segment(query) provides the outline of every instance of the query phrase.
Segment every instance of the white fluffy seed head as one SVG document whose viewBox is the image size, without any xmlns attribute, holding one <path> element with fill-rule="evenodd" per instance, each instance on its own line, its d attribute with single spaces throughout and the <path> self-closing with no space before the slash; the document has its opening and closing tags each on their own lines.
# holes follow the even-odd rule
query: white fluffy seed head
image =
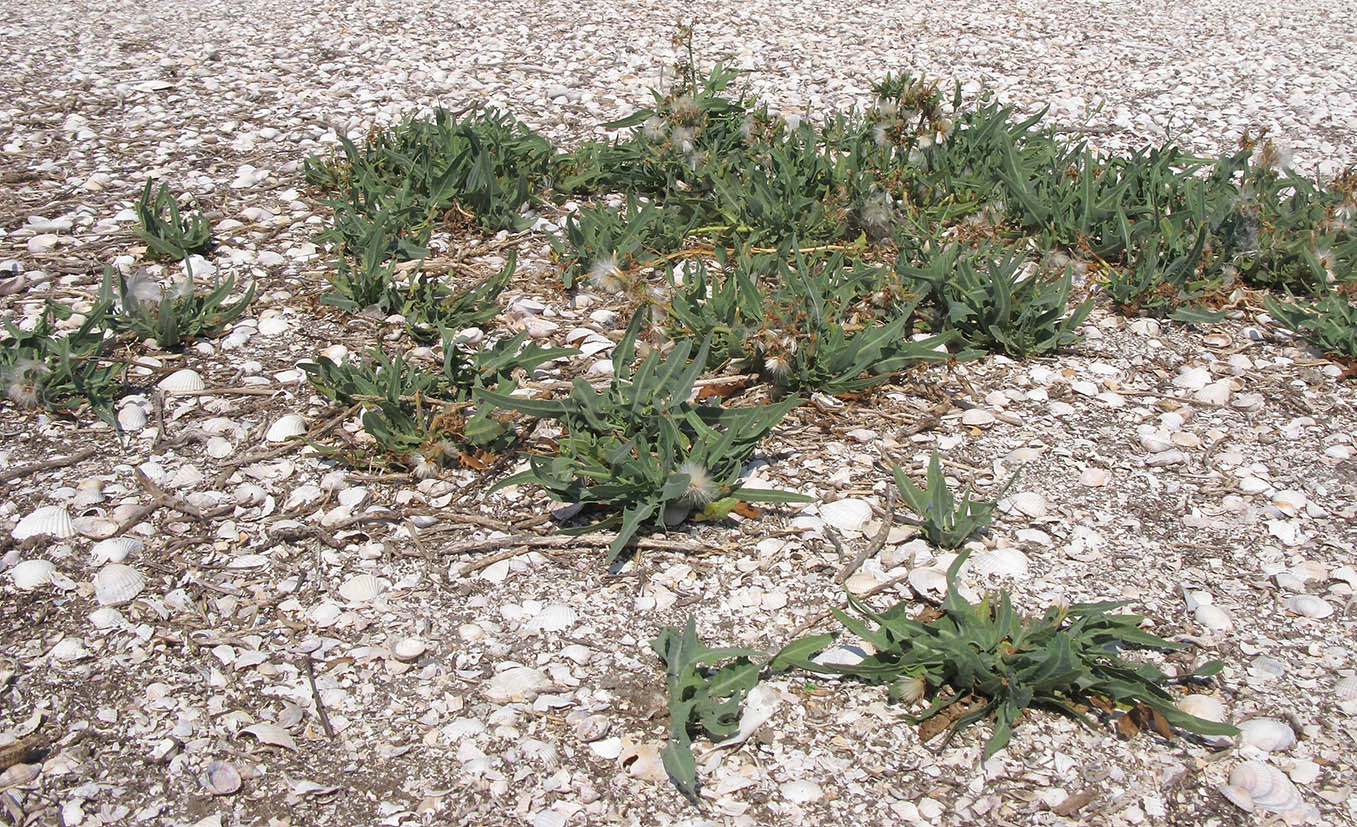
<svg viewBox="0 0 1357 827">
<path fill-rule="evenodd" d="M 706 468 L 698 462 L 691 460 L 687 460 L 679 466 L 679 472 L 688 475 L 689 479 L 688 485 L 681 499 L 684 504 L 696 507 L 701 507 L 709 504 L 716 499 L 717 487 L 715 482 Z"/>
<path fill-rule="evenodd" d="M 665 121 L 661 118 L 657 116 L 652 116 L 643 123 L 642 128 L 642 134 L 645 139 L 652 142 L 659 142 L 664 140 L 665 136 Z"/>
<path fill-rule="evenodd" d="M 622 292 L 626 285 L 615 255 L 606 255 L 595 260 L 590 269 L 588 279 L 591 285 L 603 292 L 616 294 Z"/>
</svg>

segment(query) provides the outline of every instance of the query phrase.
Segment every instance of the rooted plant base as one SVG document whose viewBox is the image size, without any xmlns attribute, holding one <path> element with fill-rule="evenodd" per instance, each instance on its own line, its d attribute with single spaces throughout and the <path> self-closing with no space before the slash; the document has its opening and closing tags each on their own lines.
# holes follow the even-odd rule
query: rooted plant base
<svg viewBox="0 0 1357 827">
<path fill-rule="evenodd" d="M 1042 360 L 924 365 L 875 389 L 869 402 L 819 400 L 791 411 L 754 454 L 759 486 L 811 495 L 813 506 L 770 504 L 756 516 L 686 523 L 668 536 L 648 532 L 618 573 L 603 566 L 607 540 L 582 547 L 544 518 L 557 505 L 529 486 L 483 496 L 511 467 L 439 467 L 427 481 L 382 465 L 369 475 L 334 464 L 300 442 L 267 442 L 300 426 L 309 442 L 372 450 L 355 411 L 319 396 L 296 365 L 342 345 L 352 355 L 406 335 L 406 325 L 320 307 L 335 270 L 312 240 L 328 216 L 302 182 L 302 158 L 331 150 L 333 126 L 361 139 L 426 104 L 497 103 L 564 147 L 643 104 L 677 54 L 669 42 L 675 15 L 697 14 L 700 58 L 734 54 L 756 94 L 793 116 L 868 102 L 866 78 L 899 68 L 990 87 L 1028 112 L 1053 101 L 1052 121 L 1075 125 L 1098 99 L 1090 136 L 1107 150 L 1163 141 L 1166 127 L 1195 151 L 1218 153 L 1261 125 L 1330 175 L 1357 156 L 1349 81 L 1319 66 L 1357 63 L 1342 8 L 1093 5 L 996 13 L 991 4 L 902 6 L 871 12 L 841 4 L 720 6 L 335 4 L 310 0 L 213 8 L 172 3 L 147 8 L 2 1 L 0 28 L 12 50 L 0 119 L 0 310 L 18 324 L 49 299 L 89 299 L 115 256 L 139 254 L 135 205 L 149 176 L 195 198 L 212 224 L 214 275 L 256 284 L 255 300 L 222 336 L 154 356 L 125 439 L 91 417 L 0 406 L 0 764 L 0 804 L 39 823 L 620 824 L 678 823 L 698 816 L 664 776 L 665 671 L 647 641 L 693 614 L 702 641 L 769 652 L 843 595 L 834 576 L 874 538 L 894 462 L 919 481 L 934 448 L 953 482 L 988 500 L 1019 470 L 984 541 L 995 574 L 964 573 L 966 588 L 1007 587 L 1025 614 L 1058 602 L 1129 599 L 1157 634 L 1198 645 L 1153 661 L 1181 675 L 1217 657 L 1227 666 L 1193 709 L 1219 702 L 1229 722 L 1262 717 L 1297 724 L 1301 738 L 1273 752 L 1162 736 L 1149 716 L 1126 741 L 1041 711 L 1025 715 L 1009 746 L 981 765 L 988 725 L 970 727 L 938 754 L 880 689 L 800 675 L 772 681 L 767 720 L 736 750 L 694 745 L 706 818 L 729 824 L 1210 824 L 1254 823 L 1274 813 L 1244 810 L 1217 787 L 1244 783 L 1257 762 L 1286 773 L 1300 802 L 1287 815 L 1353 823 L 1354 651 L 1357 391 L 1340 369 L 1259 317 L 1261 297 L 1245 296 L 1241 317 L 1195 328 L 1092 310 L 1073 349 Z M 618 341 L 632 305 L 601 291 L 590 301 L 566 294 L 541 230 L 528 230 L 492 328 L 530 328 L 544 348 Z M 845 585 L 858 592 L 943 563 L 899 522 Z M 459 214 L 447 248 L 432 251 L 464 290 L 505 267 L 505 240 L 463 238 L 473 221 Z M 100 606 L 95 577 L 119 554 L 146 579 L 131 601 Z M 13 539 L 21 519 L 43 506 L 65 505 L 76 535 Z M 608 355 L 599 351 L 551 365 L 538 390 L 553 395 Z M 196 371 L 206 389 L 156 397 L 150 388 L 180 367 Z M 141 550 L 99 546 L 95 537 L 126 524 Z M 736 387 L 731 404 L 768 401 L 763 380 Z M 870 599 L 885 605 L 910 597 L 907 580 Z M 546 451 L 555 435 L 543 429 L 526 448 Z M 1259 88 L 1260 54 L 1276 84 Z M 184 272 L 160 261 L 166 282 Z"/>
</svg>

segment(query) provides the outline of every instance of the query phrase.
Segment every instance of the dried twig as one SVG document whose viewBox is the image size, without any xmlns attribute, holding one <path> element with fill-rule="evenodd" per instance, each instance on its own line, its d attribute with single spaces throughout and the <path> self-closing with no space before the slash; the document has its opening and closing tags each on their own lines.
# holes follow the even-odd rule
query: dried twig
<svg viewBox="0 0 1357 827">
<path fill-rule="evenodd" d="M 884 546 L 892 526 L 894 514 L 893 510 L 895 489 L 888 484 L 886 492 L 885 515 L 877 535 L 869 544 L 842 568 L 836 576 L 834 582 L 841 585 L 867 560 L 879 552 Z"/>
<path fill-rule="evenodd" d="M 88 447 L 69 456 L 41 461 L 20 466 L 0 473 L 0 483 L 6 482 L 26 476 L 35 472 L 68 466 L 79 462 L 91 456 L 98 450 L 94 447 Z"/>
<path fill-rule="evenodd" d="M 324 731 L 329 739 L 334 740 L 335 734 L 316 684 L 312 659 L 309 654 L 302 656 L 301 661 L 303 669 L 307 676 L 317 713 Z"/>
<path fill-rule="evenodd" d="M 444 554 L 469 554 L 487 551 L 501 551 L 501 553 L 467 564 L 458 573 L 458 577 L 466 576 L 503 560 L 535 550 L 551 548 L 561 549 L 585 546 L 606 547 L 613 539 L 611 535 L 600 533 L 582 535 L 551 535 L 547 536 L 527 535 L 512 536 L 467 542 L 445 549 Z M 635 548 L 686 553 L 707 553 L 711 548 L 706 545 L 667 540 L 642 538 L 634 542 Z"/>
<path fill-rule="evenodd" d="M 139 484 L 150 494 L 158 507 L 167 507 L 202 523 L 206 523 L 211 519 L 234 510 L 234 504 L 220 506 L 208 512 L 203 511 L 191 504 L 170 495 L 157 486 L 140 468 L 135 468 L 134 471 Z"/>
</svg>

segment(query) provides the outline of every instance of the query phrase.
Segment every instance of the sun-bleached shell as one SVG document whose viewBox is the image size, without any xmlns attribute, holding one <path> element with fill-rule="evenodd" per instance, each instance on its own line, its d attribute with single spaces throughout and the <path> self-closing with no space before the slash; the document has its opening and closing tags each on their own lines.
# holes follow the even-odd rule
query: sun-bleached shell
<svg viewBox="0 0 1357 827">
<path fill-rule="evenodd" d="M 146 583 L 144 576 L 138 571 L 129 566 L 118 563 L 109 563 L 100 570 L 94 580 L 95 597 L 102 606 L 117 606 L 135 599 L 145 587 Z"/>
<path fill-rule="evenodd" d="M 628 775 L 634 778 L 658 783 L 667 780 L 667 775 L 660 758 L 659 749 L 656 745 L 647 743 L 634 746 L 623 750 L 619 756 L 619 761 L 626 769 Z"/>
<path fill-rule="evenodd" d="M 1183 712 L 1208 721 L 1219 723 L 1226 722 L 1227 714 L 1223 703 L 1213 696 L 1202 694 L 1191 694 L 1183 698 L 1177 703 L 1177 707 Z"/>
<path fill-rule="evenodd" d="M 106 539 L 95 544 L 90 551 L 93 565 L 102 565 L 106 563 L 121 563 L 130 556 L 141 552 L 144 547 L 143 542 L 138 538 L 124 536 Z"/>
<path fill-rule="evenodd" d="M 139 431 L 146 426 L 148 419 L 146 412 L 139 403 L 125 403 L 118 409 L 117 418 L 120 427 L 125 431 L 132 432 Z"/>
<path fill-rule="evenodd" d="M 1289 725 L 1279 720 L 1270 718 L 1255 718 L 1238 723 L 1242 743 L 1251 745 L 1266 752 L 1274 752 L 1285 751 L 1295 745 L 1297 739 L 1295 733 Z"/>
<path fill-rule="evenodd" d="M 77 532 L 71 517 L 66 508 L 60 505 L 52 505 L 39 507 L 19 521 L 11 533 L 13 540 L 21 542 L 32 537 L 47 536 L 62 539 L 74 536 Z"/>
<path fill-rule="evenodd" d="M 288 414 L 281 417 L 272 424 L 266 433 L 265 438 L 268 442 L 282 442 L 306 433 L 307 427 L 305 419 L 300 414 Z"/>
<path fill-rule="evenodd" d="M 928 593 L 943 594 L 947 589 L 947 579 L 945 570 L 933 567 L 922 567 L 911 570 L 908 575 L 908 580 L 912 588 L 921 593 L 928 594 Z"/>
<path fill-rule="evenodd" d="M 1348 701 L 1357 700 L 1357 676 L 1347 676 L 1336 683 L 1334 689 L 1335 693 L 1341 700 Z"/>
<path fill-rule="evenodd" d="M 1300 616 L 1318 619 L 1329 617 L 1334 611 L 1333 606 L 1318 596 L 1306 594 L 1297 594 L 1286 599 L 1283 605 L 1289 611 Z"/>
<path fill-rule="evenodd" d="M 22 591 L 29 591 L 40 587 L 50 582 L 55 566 L 51 561 L 37 559 L 22 561 L 9 570 L 10 577 L 15 587 Z"/>
<path fill-rule="evenodd" d="M 1019 549 L 1012 547 L 1001 547 L 993 550 L 974 555 L 970 559 L 970 567 L 983 575 L 997 577 L 1020 577 L 1026 574 L 1028 567 L 1028 560 L 1026 555 Z"/>
<path fill-rule="evenodd" d="M 91 612 L 89 616 L 89 619 L 94 627 L 101 630 L 121 626 L 125 621 L 124 617 L 117 609 L 110 607 L 102 607 Z"/>
<path fill-rule="evenodd" d="M 1220 787 L 1220 792 L 1239 807 L 1249 812 L 1261 809 L 1268 812 L 1285 813 L 1300 810 L 1304 803 L 1299 791 L 1285 774 L 1271 765 L 1261 761 L 1246 761 L 1234 768 L 1229 776 L 1229 784 Z"/>
<path fill-rule="evenodd" d="M 515 666 L 495 674 L 482 688 L 481 692 L 490 701 L 496 703 L 529 702 L 535 699 L 539 693 L 551 686 L 551 681 L 544 671 L 529 667 Z"/>
<path fill-rule="evenodd" d="M 227 795 L 237 792 L 242 784 L 242 779 L 239 773 L 232 764 L 222 761 L 213 761 L 207 767 L 202 781 L 205 788 L 214 795 Z"/>
<path fill-rule="evenodd" d="M 369 574 L 361 574 L 351 578 L 341 585 L 339 589 L 340 596 L 351 602 L 367 602 L 378 596 L 382 590 L 382 582 L 374 576 Z"/>
<path fill-rule="evenodd" d="M 97 478 L 87 478 L 77 483 L 75 495 L 72 500 L 72 504 L 79 508 L 83 508 L 102 502 L 105 498 L 103 491 L 103 481 Z"/>
<path fill-rule="evenodd" d="M 576 623 L 578 616 L 574 609 L 563 603 L 547 603 L 541 609 L 527 624 L 528 629 L 541 632 L 560 632 L 570 628 Z"/>
<path fill-rule="evenodd" d="M 393 657 L 402 662 L 414 660 L 420 657 L 428 648 L 426 643 L 418 638 L 408 637 L 398 641 L 391 649 Z"/>
<path fill-rule="evenodd" d="M 159 389 L 173 393 L 191 393 L 204 390 L 206 385 L 201 375 L 193 369 L 186 368 L 174 372 L 163 378 L 157 385 Z"/>
</svg>

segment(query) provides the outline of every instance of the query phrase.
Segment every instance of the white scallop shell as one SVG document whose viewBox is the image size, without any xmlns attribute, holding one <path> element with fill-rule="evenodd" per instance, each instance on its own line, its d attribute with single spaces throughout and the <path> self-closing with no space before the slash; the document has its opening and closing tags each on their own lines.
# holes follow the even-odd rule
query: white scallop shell
<svg viewBox="0 0 1357 827">
<path fill-rule="evenodd" d="M 203 390 L 206 386 L 204 381 L 200 374 L 191 369 L 186 368 L 174 372 L 165 377 L 158 383 L 157 387 L 162 390 L 174 393 L 191 393 Z"/>
<path fill-rule="evenodd" d="M 102 606 L 116 606 L 130 601 L 140 594 L 146 583 L 144 576 L 134 568 L 118 563 L 111 563 L 106 565 L 99 571 L 94 580 L 95 597 Z"/>
<path fill-rule="evenodd" d="M 55 567 L 53 563 L 46 560 L 37 559 L 22 561 L 11 568 L 9 574 L 16 588 L 23 591 L 27 591 L 35 589 L 50 582 Z"/>
<path fill-rule="evenodd" d="M 281 417 L 272 424 L 266 433 L 265 437 L 268 442 L 282 442 L 307 432 L 307 426 L 305 420 L 300 414 L 288 414 Z"/>
<path fill-rule="evenodd" d="M 53 505 L 39 507 L 19 521 L 11 533 L 13 539 L 21 542 L 30 538 L 44 535 L 62 539 L 72 537 L 77 533 L 69 513 L 64 506 Z"/>
<path fill-rule="evenodd" d="M 1341 700 L 1357 700 L 1357 676 L 1348 676 L 1338 681 L 1335 685 L 1335 693 Z"/>
<path fill-rule="evenodd" d="M 361 574 L 351 578 L 341 585 L 338 594 L 346 600 L 353 602 L 366 602 L 372 600 L 382 592 L 382 582 L 374 576 L 369 574 Z"/>
<path fill-rule="evenodd" d="M 578 614 L 569 606 L 562 603 L 547 603 L 528 623 L 526 628 L 541 632 L 560 632 L 570 628 L 577 622 Z"/>
<path fill-rule="evenodd" d="M 977 554 L 970 558 L 970 566 L 982 575 L 998 577 L 1019 577 L 1025 575 L 1028 569 L 1028 558 L 1021 550 L 1011 547 L 1001 547 L 988 552 Z"/>
<path fill-rule="evenodd" d="M 1238 724 L 1242 743 L 1251 745 L 1266 752 L 1276 752 L 1288 750 L 1296 743 L 1296 735 L 1290 726 L 1282 721 L 1270 718 L 1254 718 Z"/>
<path fill-rule="evenodd" d="M 139 431 L 147 425 L 147 414 L 140 404 L 133 402 L 122 405 L 118 410 L 117 419 L 122 430 L 130 432 Z"/>
<path fill-rule="evenodd" d="M 121 626 L 125 621 L 124 617 L 117 609 L 110 607 L 102 607 L 90 613 L 89 618 L 94 627 L 101 630 Z"/>
<path fill-rule="evenodd" d="M 76 492 L 71 504 L 81 508 L 97 504 L 105 499 L 103 492 L 103 481 L 97 478 L 88 478 L 79 482 L 76 487 Z"/>
<path fill-rule="evenodd" d="M 205 444 L 205 448 L 208 455 L 215 459 L 222 459 L 231 455 L 234 451 L 234 446 L 229 439 L 219 436 L 213 436 L 208 438 Z"/>
<path fill-rule="evenodd" d="M 1284 607 L 1289 611 L 1301 616 L 1318 619 L 1327 617 L 1333 614 L 1334 609 L 1328 602 L 1317 596 L 1306 594 L 1298 594 L 1290 597 L 1284 601 Z"/>
<path fill-rule="evenodd" d="M 921 593 L 926 594 L 930 593 L 943 594 L 947 589 L 946 571 L 933 567 L 923 567 L 911 570 L 908 575 L 908 580 L 912 588 Z"/>
<path fill-rule="evenodd" d="M 1283 813 L 1298 810 L 1304 805 L 1298 790 L 1286 775 L 1276 768 L 1262 761 L 1247 761 L 1236 767 L 1230 774 L 1229 784 L 1219 788 L 1222 793 L 1236 805 L 1249 812 L 1259 809 L 1271 812 Z"/>
<path fill-rule="evenodd" d="M 117 537 L 104 540 L 91 547 L 92 565 L 101 565 L 105 563 L 121 563 L 130 556 L 141 552 L 144 546 L 141 540 L 133 537 Z"/>
<path fill-rule="evenodd" d="M 1184 697 L 1177 703 L 1177 707 L 1183 712 L 1208 721 L 1219 723 L 1225 722 L 1227 717 L 1225 708 L 1222 702 L 1213 696 L 1202 694 L 1192 694 Z"/>
</svg>

